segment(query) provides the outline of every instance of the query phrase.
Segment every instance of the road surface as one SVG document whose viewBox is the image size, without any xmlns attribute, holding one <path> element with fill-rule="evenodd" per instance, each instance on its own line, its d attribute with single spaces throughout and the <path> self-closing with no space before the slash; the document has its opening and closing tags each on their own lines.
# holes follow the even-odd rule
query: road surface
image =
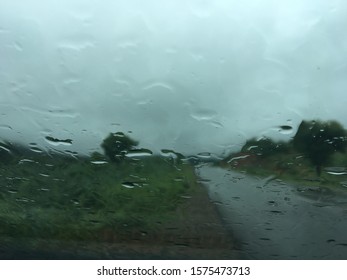
<svg viewBox="0 0 347 280">
<path fill-rule="evenodd" d="M 206 165 L 198 168 L 197 172 L 208 189 L 210 197 L 218 207 L 223 218 L 235 237 L 240 242 L 242 258 L 247 259 L 347 259 L 347 195 L 336 195 L 330 191 L 315 187 L 292 186 L 270 177 L 262 179 Z"/>
</svg>

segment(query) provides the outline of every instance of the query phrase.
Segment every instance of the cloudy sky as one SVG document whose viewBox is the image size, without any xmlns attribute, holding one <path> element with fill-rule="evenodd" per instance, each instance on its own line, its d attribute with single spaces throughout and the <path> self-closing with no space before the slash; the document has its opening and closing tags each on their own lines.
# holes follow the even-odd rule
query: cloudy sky
<svg viewBox="0 0 347 280">
<path fill-rule="evenodd" d="M 246 139 L 253 136 L 270 136 L 277 139 L 290 139 L 302 119 L 337 119 L 347 128 L 346 106 L 347 82 L 347 0 L 217 0 L 213 1 L 197 0 L 107 0 L 103 1 L 91 0 L 1 0 L 0 8 L 0 138 L 38 144 L 42 148 L 52 147 L 45 137 L 74 140 L 71 146 L 52 146 L 58 149 L 67 149 L 85 153 L 98 149 L 103 138 L 110 132 L 124 131 L 140 142 L 140 146 L 154 150 L 173 149 L 186 154 L 205 152 L 224 154 L 239 149 Z M 280 125 L 293 125 L 293 131 L 280 131 Z"/>
</svg>

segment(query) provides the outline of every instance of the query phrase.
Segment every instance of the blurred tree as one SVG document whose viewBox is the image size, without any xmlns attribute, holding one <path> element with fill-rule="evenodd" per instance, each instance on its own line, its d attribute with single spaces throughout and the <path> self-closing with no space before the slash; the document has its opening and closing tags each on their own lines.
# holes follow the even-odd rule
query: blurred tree
<svg viewBox="0 0 347 280">
<path fill-rule="evenodd" d="M 10 143 L 5 141 L 1 141 L 0 139 L 0 162 L 7 163 L 8 163 L 14 160 L 15 156 L 15 155 L 13 147 L 14 146 Z"/>
<path fill-rule="evenodd" d="M 322 165 L 326 164 L 333 153 L 338 152 L 344 152 L 347 142 L 346 131 L 341 124 L 336 121 L 329 121 L 325 122 L 317 121 L 302 121 L 300 125 L 296 134 L 293 139 L 293 144 L 296 149 L 301 152 L 307 155 L 314 166 L 315 164 L 317 176 L 321 176 L 321 171 Z"/>
<path fill-rule="evenodd" d="M 19 160 L 19 158 L 29 153 L 30 149 L 26 146 L 22 144 L 11 141 L 1 140 L 0 138 L 0 162 L 6 163 L 10 163 Z"/>
<path fill-rule="evenodd" d="M 246 152 L 255 154 L 259 156 L 264 157 L 270 156 L 278 153 L 287 151 L 289 149 L 289 145 L 288 143 L 280 142 L 276 142 L 269 138 L 264 137 L 259 139 L 253 138 L 247 141 L 240 151 L 245 152 Z"/>
<path fill-rule="evenodd" d="M 132 139 L 128 136 L 121 132 L 116 132 L 118 133 L 110 133 L 107 138 L 104 139 L 102 144 L 100 145 L 103 149 L 105 154 L 111 162 L 119 162 L 124 159 L 125 155 L 131 150 L 138 145 L 138 142 Z"/>
</svg>

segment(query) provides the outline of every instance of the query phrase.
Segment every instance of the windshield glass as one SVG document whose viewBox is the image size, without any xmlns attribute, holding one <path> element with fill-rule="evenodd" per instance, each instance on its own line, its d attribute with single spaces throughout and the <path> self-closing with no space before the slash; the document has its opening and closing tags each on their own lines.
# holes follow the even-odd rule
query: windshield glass
<svg viewBox="0 0 347 280">
<path fill-rule="evenodd" d="M 48 1 L 32 0 L 28 1 L 6 0 L 0 3 L 0 257 L 6 259 L 200 259 L 347 259 L 347 175 L 345 95 L 347 87 L 347 36 L 344 28 L 347 24 L 347 2 L 341 0 L 275 1 L 268 0 L 216 1 L 190 0 L 186 1 L 126 0 L 114 1 L 74 0 Z"/>
</svg>

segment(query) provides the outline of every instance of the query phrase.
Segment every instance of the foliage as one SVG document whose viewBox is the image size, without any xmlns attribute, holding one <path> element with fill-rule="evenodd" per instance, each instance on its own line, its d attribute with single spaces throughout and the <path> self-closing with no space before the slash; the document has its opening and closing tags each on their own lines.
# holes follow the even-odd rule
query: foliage
<svg viewBox="0 0 347 280">
<path fill-rule="evenodd" d="M 0 141 L 0 162 L 7 163 L 12 161 L 14 156 L 13 155 L 12 151 L 11 153 L 11 148 L 10 148 L 8 143 L 1 143 Z"/>
<path fill-rule="evenodd" d="M 154 230 L 157 225 L 171 219 L 176 208 L 182 200 L 182 196 L 192 194 L 195 185 L 195 177 L 193 168 L 189 165 L 181 164 L 175 167 L 164 158 L 154 156 L 136 160 L 125 158 L 121 165 L 117 163 L 96 163 L 91 159 L 82 159 L 71 161 L 65 158 L 46 157 L 8 164 L 0 164 L 1 175 L 0 180 L 0 235 L 5 236 L 73 240 L 93 240 L 98 241 L 103 240 L 105 232 L 111 233 L 115 238 L 129 238 L 129 232 L 138 232 Z"/>
<path fill-rule="evenodd" d="M 242 147 L 241 152 L 243 152 L 252 153 L 262 157 L 266 157 L 272 155 L 287 151 L 289 149 L 289 145 L 288 143 L 280 142 L 276 142 L 269 138 L 264 137 L 259 139 L 253 138 L 247 141 L 245 145 Z"/>
<path fill-rule="evenodd" d="M 20 155 L 22 155 L 25 150 L 26 150 L 24 146 L 20 144 L 16 143 L 13 143 L 9 141 L 4 141 L 0 140 L 0 162 L 5 163 L 9 163 L 15 161 L 16 158 Z"/>
<path fill-rule="evenodd" d="M 336 152 L 344 152 L 347 143 L 346 140 L 346 132 L 342 126 L 336 121 L 329 121 L 325 122 L 317 121 L 302 121 L 295 136 L 294 135 L 293 143 L 294 147 L 300 152 L 305 153 L 312 163 L 316 168 L 317 175 L 321 175 L 321 169 L 322 165 L 327 164 L 332 155 Z"/>
<path fill-rule="evenodd" d="M 138 142 L 121 132 L 116 132 L 118 133 L 110 133 L 107 138 L 104 139 L 102 144 L 101 147 L 103 148 L 104 152 L 108 159 L 112 162 L 118 162 L 122 161 L 127 153 L 138 145 Z"/>
</svg>

